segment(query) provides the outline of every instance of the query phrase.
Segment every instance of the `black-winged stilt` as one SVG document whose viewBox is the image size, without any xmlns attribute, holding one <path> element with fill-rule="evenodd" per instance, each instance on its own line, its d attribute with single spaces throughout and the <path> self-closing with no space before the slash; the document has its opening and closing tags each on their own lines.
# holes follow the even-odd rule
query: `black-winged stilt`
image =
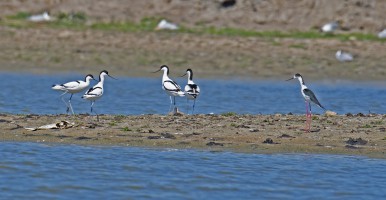
<svg viewBox="0 0 386 200">
<path fill-rule="evenodd" d="M 310 131 L 311 121 L 312 119 L 311 102 L 315 104 L 324 110 L 326 110 L 320 103 L 313 92 L 306 86 L 302 77 L 299 73 L 297 73 L 291 78 L 286 81 L 288 81 L 294 79 L 298 79 L 299 82 L 301 86 L 301 92 L 305 100 L 306 112 L 306 126 L 305 130 L 309 132 Z"/>
</svg>

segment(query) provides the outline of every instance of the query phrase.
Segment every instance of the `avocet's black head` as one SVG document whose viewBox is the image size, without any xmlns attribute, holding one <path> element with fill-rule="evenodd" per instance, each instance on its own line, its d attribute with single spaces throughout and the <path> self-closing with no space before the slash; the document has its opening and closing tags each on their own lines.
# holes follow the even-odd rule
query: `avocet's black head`
<svg viewBox="0 0 386 200">
<path fill-rule="evenodd" d="M 162 71 L 167 71 L 167 75 L 169 75 L 169 67 L 167 65 L 163 65 L 159 68 L 160 69 L 152 73 L 160 72 L 158 71 L 164 70 Z"/>
<path fill-rule="evenodd" d="M 190 68 L 185 71 L 187 72 L 180 77 L 182 77 L 186 75 L 188 75 L 190 81 L 191 80 L 193 79 L 193 72 Z"/>
<path fill-rule="evenodd" d="M 101 74 L 104 73 L 108 75 L 108 71 L 107 70 L 103 70 L 99 73 Z"/>
<path fill-rule="evenodd" d="M 117 79 L 109 75 L 107 70 L 102 70 L 100 73 L 99 78 L 101 81 L 101 76 L 107 75 L 108 76 L 113 79 L 117 80 Z"/>
<path fill-rule="evenodd" d="M 88 78 L 90 78 L 94 80 L 96 79 L 92 76 L 94 75 L 89 74 L 85 76 L 85 80 L 86 82 Z"/>
</svg>

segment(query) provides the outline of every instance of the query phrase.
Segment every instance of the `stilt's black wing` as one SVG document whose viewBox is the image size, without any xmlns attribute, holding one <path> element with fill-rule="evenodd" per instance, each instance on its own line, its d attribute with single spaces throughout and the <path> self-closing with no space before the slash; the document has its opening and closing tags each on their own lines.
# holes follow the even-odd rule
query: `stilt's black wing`
<svg viewBox="0 0 386 200">
<path fill-rule="evenodd" d="M 323 109 L 326 110 L 320 103 L 313 92 L 309 89 L 305 88 L 307 89 L 304 89 L 303 91 L 305 95 L 309 96 L 311 101 Z"/>
</svg>

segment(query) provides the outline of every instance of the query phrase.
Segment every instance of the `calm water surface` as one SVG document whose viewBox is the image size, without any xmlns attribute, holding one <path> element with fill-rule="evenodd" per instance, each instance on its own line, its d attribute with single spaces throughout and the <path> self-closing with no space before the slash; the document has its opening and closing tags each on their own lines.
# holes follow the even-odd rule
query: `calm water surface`
<svg viewBox="0 0 386 200">
<path fill-rule="evenodd" d="M 0 199 L 80 199 L 144 199 L 383 199 L 386 195 L 386 160 L 353 156 L 285 154 L 249 154 L 187 150 L 163 149 L 152 149 L 125 147 L 107 147 L 8 142 L 0 142 Z"/>
<path fill-rule="evenodd" d="M 248 154 L 187 150 L 134 148 L 130 147 L 107 147 L 0 142 L 0 199 L 97 199 L 330 199 L 380 199 L 386 197 L 386 160 L 371 159 L 363 157 L 323 155 L 275 154 Z M 196 105 L 196 113 L 221 113 L 230 112 L 255 114 L 290 113 L 303 114 L 304 106 L 298 82 L 273 81 L 199 80 L 195 81 L 200 85 L 202 93 Z M 0 74 L 2 91 L 0 95 L 0 113 L 27 114 L 65 114 L 65 107 L 59 97 L 60 93 L 51 89 L 51 85 L 84 78 L 80 75 L 70 75 L 48 76 L 20 74 Z M 99 113 L 110 114 L 166 114 L 169 108 L 169 98 L 161 88 L 161 77 L 154 78 L 130 78 L 118 77 L 119 80 L 107 79 L 105 85 L 105 95 L 95 103 L 94 109 Z M 325 107 L 341 114 L 363 112 L 386 113 L 386 106 L 383 102 L 386 98 L 386 83 L 326 82 L 308 84 Z M 76 113 L 89 113 L 89 103 L 80 98 L 80 93 L 73 96 L 73 106 Z M 178 98 L 177 103 L 182 111 L 186 110 L 186 99 Z M 183 87 L 187 79 L 176 79 Z M 314 113 L 322 113 L 320 109 L 314 107 Z"/>
<path fill-rule="evenodd" d="M 228 112 L 234 112 L 242 114 L 261 114 L 288 113 L 303 114 L 305 109 L 298 81 L 287 82 L 283 80 L 275 81 L 251 81 L 229 80 L 202 80 L 198 79 L 194 81 L 200 85 L 202 92 L 196 104 L 196 113 L 213 113 L 218 114 Z M 51 85 L 57 83 L 63 83 L 74 80 L 83 79 L 83 75 L 52 75 L 0 74 L 2 92 L 0 94 L 0 112 L 14 113 L 55 114 L 65 113 L 65 106 L 59 97 L 61 92 L 51 90 Z M 164 114 L 168 112 L 170 99 L 161 88 L 161 75 L 150 78 L 132 78 L 118 77 L 119 81 L 107 78 L 105 85 L 105 92 L 102 98 L 97 101 L 94 107 L 98 113 L 111 114 Z M 386 114 L 386 83 L 369 83 L 335 82 L 328 81 L 320 82 L 305 82 L 316 94 L 319 100 L 327 109 L 332 110 L 340 114 L 361 112 L 366 113 L 370 112 Z M 90 105 L 88 101 L 81 99 L 82 94 L 73 95 L 72 104 L 76 113 L 89 113 Z M 188 105 L 185 98 L 177 98 L 177 103 L 182 111 L 186 111 Z M 187 79 L 175 79 L 183 88 Z M 322 113 L 323 111 L 313 105 L 313 113 Z M 64 97 L 69 98 L 69 94 Z"/>
</svg>

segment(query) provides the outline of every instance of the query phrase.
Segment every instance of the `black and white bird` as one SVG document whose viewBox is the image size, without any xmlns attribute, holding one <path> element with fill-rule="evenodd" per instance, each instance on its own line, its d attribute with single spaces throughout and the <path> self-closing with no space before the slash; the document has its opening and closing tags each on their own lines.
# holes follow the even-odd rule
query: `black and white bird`
<svg viewBox="0 0 386 200">
<path fill-rule="evenodd" d="M 306 112 L 306 131 L 310 131 L 310 127 L 312 118 L 311 103 L 311 102 L 315 104 L 324 110 L 326 110 L 320 103 L 313 92 L 305 85 L 303 78 L 299 73 L 297 73 L 291 78 L 286 81 L 288 81 L 294 79 L 298 79 L 299 82 L 301 86 L 301 93 L 305 100 Z"/>
<path fill-rule="evenodd" d="M 336 59 L 340 61 L 341 62 L 348 62 L 353 61 L 354 58 L 353 55 L 347 52 L 341 51 L 343 50 L 338 50 L 335 55 Z"/>
<path fill-rule="evenodd" d="M 105 76 L 108 76 L 114 79 L 115 79 L 114 77 L 110 76 L 106 70 L 104 70 L 100 72 L 99 78 L 99 82 L 87 91 L 82 97 L 84 99 L 91 101 L 91 114 L 93 111 L 93 106 L 96 100 L 102 97 L 104 90 L 104 84 Z M 95 113 L 97 114 L 96 111 Z M 98 115 L 97 116 L 98 118 Z"/>
<path fill-rule="evenodd" d="M 73 107 L 72 109 L 71 101 L 73 94 L 81 92 L 89 86 L 91 80 L 95 80 L 93 76 L 91 74 L 87 74 L 89 75 L 86 75 L 84 81 L 82 80 L 73 81 L 66 83 L 62 84 L 58 84 L 52 85 L 52 89 L 54 90 L 61 91 L 65 92 L 60 96 L 62 97 L 62 101 L 66 104 L 67 108 L 67 113 L 68 113 L 70 109 L 73 115 L 74 114 Z M 68 101 L 68 105 L 63 99 L 63 95 L 68 94 L 66 93 L 70 93 L 71 95 Z"/>
<path fill-rule="evenodd" d="M 188 79 L 187 84 L 184 88 L 184 91 L 188 101 L 191 100 L 193 100 L 192 114 L 193 114 L 195 106 L 195 102 L 198 97 L 200 94 L 200 87 L 196 84 L 193 81 L 193 72 L 191 69 L 187 69 L 185 74 L 180 77 L 187 75 L 188 75 Z"/>
<path fill-rule="evenodd" d="M 173 105 L 174 107 L 173 109 L 176 113 L 176 102 L 175 97 L 178 96 L 182 97 L 186 94 L 182 91 L 180 86 L 174 81 L 168 77 L 169 73 L 169 67 L 165 65 L 162 65 L 159 70 L 155 71 L 154 73 L 158 72 L 162 70 L 163 71 L 162 82 L 162 89 L 169 95 L 171 103 L 170 105 L 169 112 L 171 111 L 171 106 Z"/>
</svg>

